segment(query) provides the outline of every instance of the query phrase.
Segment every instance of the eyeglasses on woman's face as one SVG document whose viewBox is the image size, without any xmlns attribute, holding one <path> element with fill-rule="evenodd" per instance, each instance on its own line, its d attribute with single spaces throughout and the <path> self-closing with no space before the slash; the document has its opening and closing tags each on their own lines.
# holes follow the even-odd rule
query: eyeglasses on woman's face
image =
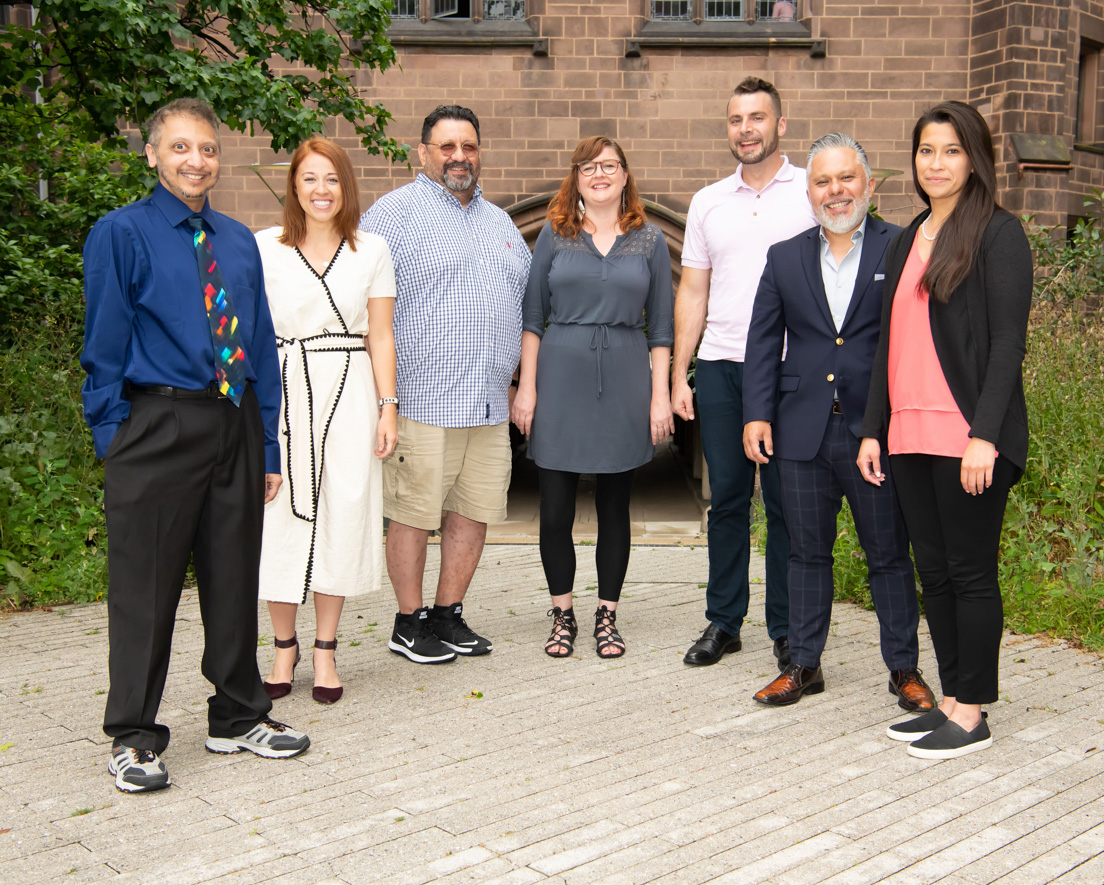
<svg viewBox="0 0 1104 885">
<path fill-rule="evenodd" d="M 585 177 L 589 177 L 595 174 L 599 169 L 606 175 L 614 175 L 621 166 L 621 161 L 610 159 L 598 162 L 592 161 L 588 161 L 578 164 L 577 168 L 580 174 Z"/>
</svg>

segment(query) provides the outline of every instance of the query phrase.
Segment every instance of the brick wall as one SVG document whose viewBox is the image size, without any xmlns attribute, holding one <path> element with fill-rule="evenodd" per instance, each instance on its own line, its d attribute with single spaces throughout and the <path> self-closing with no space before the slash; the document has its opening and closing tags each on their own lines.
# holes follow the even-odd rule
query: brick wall
<svg viewBox="0 0 1104 885">
<path fill-rule="evenodd" d="M 912 124 L 923 109 L 945 98 L 967 99 L 982 108 L 998 136 L 1003 200 L 1013 209 L 1044 212 L 1051 221 L 1062 220 L 1074 195 L 1104 183 L 1099 156 L 1079 153 L 1075 171 L 1055 180 L 1055 173 L 1031 173 L 1019 181 L 1005 134 L 1015 131 L 1054 132 L 1072 147 L 1079 23 L 1083 15 L 1104 21 L 1099 0 L 1073 0 L 1059 9 L 1052 0 L 948 2 L 937 0 L 806 0 L 803 14 L 813 37 L 827 40 L 827 57 L 813 58 L 806 47 L 643 47 L 639 58 L 625 58 L 626 43 L 643 25 L 646 0 L 582 3 L 530 0 L 531 26 L 550 43 L 547 57 L 534 57 L 527 47 L 405 47 L 399 53 L 401 69 L 360 74 L 362 94 L 385 105 L 395 116 L 388 133 L 409 145 L 418 141 L 421 118 L 439 103 L 459 103 L 473 108 L 482 122 L 484 150 L 482 183 L 487 196 L 504 207 L 558 187 L 572 149 L 580 138 L 601 132 L 623 145 L 645 198 L 683 214 L 697 189 L 732 172 L 735 165 L 725 142 L 724 109 L 733 85 L 751 73 L 774 81 L 781 91 L 789 127 L 781 147 L 799 164 L 810 141 L 833 129 L 851 133 L 865 145 L 874 166 L 903 172 L 883 184 L 875 200 L 884 216 L 900 223 L 913 215 L 920 204 L 912 192 L 908 147 Z M 248 165 L 286 160 L 269 152 L 264 138 L 229 135 L 225 145 L 226 174 L 216 204 L 256 228 L 278 222 L 279 206 Z M 343 120 L 329 131 L 352 153 L 361 183 L 363 204 L 412 178 L 412 172 L 364 153 Z M 282 171 L 261 172 L 278 193 L 284 190 Z"/>
</svg>

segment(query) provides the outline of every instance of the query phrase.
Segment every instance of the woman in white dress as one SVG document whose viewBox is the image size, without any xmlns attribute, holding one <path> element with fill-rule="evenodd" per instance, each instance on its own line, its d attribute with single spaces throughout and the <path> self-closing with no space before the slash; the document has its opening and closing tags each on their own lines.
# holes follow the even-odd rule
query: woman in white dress
<svg viewBox="0 0 1104 885">
<path fill-rule="evenodd" d="M 264 268 L 265 284 L 279 346 L 283 395 L 280 420 L 283 484 L 277 497 L 266 506 L 260 572 L 260 597 L 268 602 L 277 652 L 264 688 L 272 699 L 288 695 L 300 654 L 296 630 L 297 607 L 313 592 L 316 615 L 313 698 L 322 704 L 338 701 L 343 691 L 335 666 L 336 632 L 345 597 L 379 589 L 382 561 L 381 459 L 392 453 L 397 437 L 395 354 L 392 324 L 395 284 L 391 258 L 383 238 L 357 231 L 360 208 L 355 174 L 347 153 L 328 139 L 313 136 L 292 154 L 282 226 L 256 234 Z"/>
</svg>

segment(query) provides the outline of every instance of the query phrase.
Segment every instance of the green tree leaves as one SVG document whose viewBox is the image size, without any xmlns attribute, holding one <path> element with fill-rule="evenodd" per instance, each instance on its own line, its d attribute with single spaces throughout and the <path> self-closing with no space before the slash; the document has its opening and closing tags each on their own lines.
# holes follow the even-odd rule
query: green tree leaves
<svg viewBox="0 0 1104 885">
<path fill-rule="evenodd" d="M 241 132 L 258 124 L 269 136 L 273 149 L 289 150 L 337 116 L 351 121 L 366 150 L 402 160 L 403 148 L 383 132 L 389 113 L 361 96 L 356 80 L 358 68 L 386 70 L 396 58 L 385 36 L 390 5 L 382 0 L 191 0 L 182 5 L 168 0 L 41 0 L 33 27 L 10 25 L 3 34 L 8 48 L 0 57 L 0 102 L 17 110 L 24 126 L 33 131 L 47 131 L 59 125 L 90 141 L 117 136 L 122 125 L 142 125 L 157 107 L 174 97 L 193 96 L 208 100 L 228 127 Z M 364 40 L 357 54 L 349 52 L 352 39 Z M 30 95 L 39 86 L 39 101 Z"/>
</svg>

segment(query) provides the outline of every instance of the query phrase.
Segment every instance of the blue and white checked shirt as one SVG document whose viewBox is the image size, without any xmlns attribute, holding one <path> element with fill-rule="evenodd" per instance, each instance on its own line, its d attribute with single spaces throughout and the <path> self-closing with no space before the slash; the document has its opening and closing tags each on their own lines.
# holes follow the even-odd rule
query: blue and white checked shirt
<svg viewBox="0 0 1104 885">
<path fill-rule="evenodd" d="M 466 208 L 444 187 L 420 173 L 414 181 L 379 198 L 361 218 L 360 229 L 384 237 L 392 255 L 397 285 L 394 320 L 399 411 L 407 419 L 439 427 L 467 427 L 501 424 L 509 419 L 508 396 L 510 381 L 520 357 L 521 312 L 531 256 L 522 235 L 504 211 L 483 198 L 479 187 Z"/>
</svg>

